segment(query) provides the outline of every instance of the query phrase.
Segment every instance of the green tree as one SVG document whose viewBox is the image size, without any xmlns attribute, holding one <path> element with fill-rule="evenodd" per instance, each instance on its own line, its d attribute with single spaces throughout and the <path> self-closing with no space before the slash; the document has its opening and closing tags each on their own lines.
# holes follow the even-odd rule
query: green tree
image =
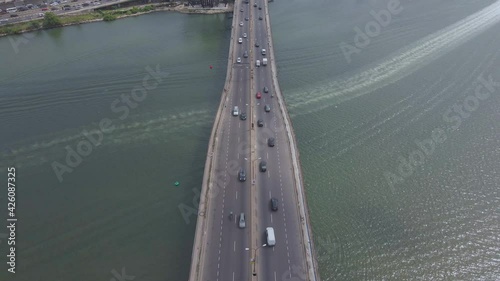
<svg viewBox="0 0 500 281">
<path fill-rule="evenodd" d="M 31 21 L 29 25 L 31 29 L 38 29 L 40 27 L 40 23 L 37 21 Z"/>
<path fill-rule="evenodd" d="M 104 21 L 113 21 L 117 19 L 118 18 L 114 15 L 109 13 L 106 13 L 103 18 Z"/>
<path fill-rule="evenodd" d="M 45 15 L 43 22 L 43 26 L 46 28 L 50 28 L 62 26 L 62 22 L 60 18 L 55 14 L 51 12 L 47 12 Z"/>
</svg>

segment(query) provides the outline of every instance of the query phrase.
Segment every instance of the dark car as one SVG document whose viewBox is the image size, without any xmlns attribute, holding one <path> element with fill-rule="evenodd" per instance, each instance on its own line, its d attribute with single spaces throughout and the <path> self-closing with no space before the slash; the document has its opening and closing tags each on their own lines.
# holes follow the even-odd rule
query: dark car
<svg viewBox="0 0 500 281">
<path fill-rule="evenodd" d="M 59 8 L 53 7 L 51 7 L 51 11 L 52 10 L 54 11 L 59 10 Z"/>
<path fill-rule="evenodd" d="M 248 58 L 248 53 L 246 50 L 243 55 L 244 58 Z"/>
<path fill-rule="evenodd" d="M 82 6 L 85 7 L 91 5 L 88 3 L 83 3 Z"/>
<path fill-rule="evenodd" d="M 24 6 L 21 6 L 16 8 L 20 11 L 27 11 L 28 9 L 28 8 Z"/>
<path fill-rule="evenodd" d="M 257 7 L 257 4 L 255 2 L 253 6 L 256 7 Z"/>
<path fill-rule="evenodd" d="M 259 16 L 259 20 L 262 20 L 263 19 L 262 16 Z"/>
<path fill-rule="evenodd" d="M 268 139 L 268 146 L 270 147 L 274 147 L 275 145 L 275 138 L 272 137 Z"/>
<path fill-rule="evenodd" d="M 239 181 L 243 182 L 246 181 L 246 174 L 244 169 L 242 168 L 241 168 L 238 175 L 239 175 Z"/>
<path fill-rule="evenodd" d="M 247 17 L 245 17 L 245 21 L 248 21 L 250 19 Z"/>
<path fill-rule="evenodd" d="M 247 116 L 245 112 L 242 112 L 240 115 L 240 119 L 242 120 L 246 120 L 247 118 Z"/>
<path fill-rule="evenodd" d="M 269 105 L 266 104 L 264 108 L 265 112 L 270 112 L 271 109 Z"/>
<path fill-rule="evenodd" d="M 269 91 L 267 87 L 264 87 L 263 90 L 264 93 L 268 93 L 268 91 Z"/>
<path fill-rule="evenodd" d="M 240 9 L 240 12 L 244 12 L 244 10 L 242 9 Z"/>
<path fill-rule="evenodd" d="M 278 209 L 278 199 L 274 198 L 271 198 L 270 202 L 271 204 L 271 210 L 273 211 L 277 211 Z"/>
<path fill-rule="evenodd" d="M 256 94 L 256 98 L 259 99 L 261 99 L 262 96 L 260 92 L 257 92 Z"/>
<path fill-rule="evenodd" d="M 263 9 L 259 6 L 258 9 L 261 10 Z"/>
<path fill-rule="evenodd" d="M 258 42 L 256 42 L 255 45 L 255 47 L 259 47 L 260 46 Z"/>
<path fill-rule="evenodd" d="M 263 127 L 264 125 L 264 124 L 263 120 L 259 119 L 257 122 L 258 127 Z"/>
<path fill-rule="evenodd" d="M 18 17 L 18 15 L 16 14 L 11 14 L 10 17 Z"/>
<path fill-rule="evenodd" d="M 267 170 L 267 165 L 266 161 L 261 161 L 259 167 L 261 172 L 266 172 Z"/>
</svg>

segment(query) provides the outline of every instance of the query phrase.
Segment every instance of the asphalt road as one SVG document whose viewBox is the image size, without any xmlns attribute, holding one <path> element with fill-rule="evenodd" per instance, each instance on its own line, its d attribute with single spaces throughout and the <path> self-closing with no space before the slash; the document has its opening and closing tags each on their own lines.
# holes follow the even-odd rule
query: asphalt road
<svg viewBox="0 0 500 281">
<path fill-rule="evenodd" d="M 249 152 L 244 145 L 249 143 L 251 126 L 250 121 L 250 58 L 244 58 L 243 53 L 250 50 L 250 43 L 248 38 L 243 38 L 243 33 L 249 33 L 248 22 L 243 19 L 250 16 L 247 8 L 244 12 L 239 12 L 239 6 L 233 16 L 238 17 L 237 22 L 244 22 L 243 26 L 235 25 L 237 37 L 241 37 L 243 41 L 240 45 L 235 39 L 233 65 L 232 75 L 227 103 L 228 105 L 222 113 L 222 131 L 218 138 L 216 153 L 217 161 L 214 171 L 217 193 L 211 198 L 210 208 L 207 212 L 209 221 L 207 232 L 209 244 L 204 259 L 203 280 L 247 280 L 251 270 L 250 261 L 251 252 L 244 249 L 250 246 L 250 191 L 251 185 Z M 238 106 L 239 110 L 247 114 L 247 120 L 240 120 L 239 116 L 232 116 L 232 110 L 234 106 Z M 240 229 L 238 223 L 240 213 L 244 213 L 246 218 L 246 228 Z M 240 168 L 244 168 L 246 173 L 246 181 L 240 182 L 238 176 Z M 234 214 L 233 219 L 229 219 L 230 211 Z M 237 63 L 238 56 L 242 59 L 241 63 Z"/>
<path fill-rule="evenodd" d="M 264 10 L 266 6 L 262 0 L 252 0 L 248 5 L 242 0 L 236 2 L 234 15 L 237 23 L 243 22 L 243 26 L 235 25 L 237 37 L 244 39 L 241 45 L 236 38 L 232 43 L 234 52 L 231 82 L 225 108 L 222 113 L 222 126 L 216 142 L 216 164 L 213 172 L 216 192 L 211 197 L 207 217 L 208 222 L 206 231 L 208 244 L 203 257 L 202 280 L 218 281 L 251 280 L 295 280 L 305 280 L 305 255 L 301 237 L 300 222 L 297 200 L 294 187 L 291 152 L 284 126 L 284 118 L 278 108 L 278 103 L 274 93 L 270 65 L 255 67 L 255 60 L 270 56 L 268 52 L 266 56 L 261 55 L 262 48 L 269 49 Z M 250 240 L 258 241 L 254 245 L 261 246 L 266 243 L 265 232 L 266 227 L 274 227 L 277 246 L 255 249 Z M 232 115 L 232 108 L 235 104 L 242 111 L 247 113 L 247 121 Z M 246 228 L 241 229 L 237 226 L 240 212 L 246 213 Z M 272 211 L 269 204 L 271 196 L 279 200 L 279 211 Z M 243 167 L 246 172 L 246 181 L 240 182 L 238 178 L 238 170 Z M 267 162 L 267 172 L 260 172 L 259 164 L 262 160 Z M 250 158 L 251 144 L 250 139 L 253 135 L 255 147 L 254 155 Z M 276 140 L 274 147 L 269 147 L 266 140 L 273 136 Z M 257 119 L 264 120 L 264 127 L 257 127 Z M 254 253 L 257 259 L 254 277 L 253 263 Z M 254 227 L 256 237 L 251 237 L 251 223 Z M 271 108 L 271 112 L 265 112 L 264 107 L 267 103 Z M 250 58 L 242 57 L 245 50 L 249 52 Z M 256 99 L 256 91 L 261 92 L 262 98 Z M 269 93 L 263 93 L 263 87 L 269 88 Z M 233 221 L 228 218 L 231 211 L 234 215 Z M 239 56 L 243 63 L 235 62 Z M 247 33 L 248 37 L 243 38 L 243 33 Z M 255 47 L 255 42 L 259 43 L 260 47 Z M 251 201 L 254 209 L 251 214 Z M 251 134 L 253 120 L 255 125 Z M 255 2 L 259 7 L 252 7 Z M 246 22 L 245 17 L 251 18 Z M 252 64 L 254 69 L 252 78 Z"/>
<path fill-rule="evenodd" d="M 52 6 L 48 5 L 46 11 L 41 10 L 43 8 L 29 9 L 26 11 L 19 11 L 12 14 L 17 14 L 17 17 L 11 17 L 10 13 L 1 14 L 0 17 L 1 20 L 7 19 L 7 22 L 0 22 L 0 25 L 25 21 L 36 19 L 43 19 L 43 17 L 39 17 L 39 13 L 53 12 L 58 15 L 70 14 L 74 13 L 78 13 L 101 7 L 118 4 L 119 3 L 126 2 L 129 0 L 101 0 L 99 5 L 90 5 L 82 8 L 78 10 L 75 9 L 74 6 L 83 4 L 88 1 L 93 2 L 96 0 L 80 0 L 76 2 L 67 1 L 54 7 L 59 10 L 51 10 Z M 72 10 L 63 10 L 64 5 L 70 5 Z M 8 7 L 14 7 L 13 3 L 12 5 Z"/>
<path fill-rule="evenodd" d="M 266 66 L 256 67 L 255 76 L 256 89 L 262 92 L 263 97 L 255 109 L 255 113 L 258 118 L 264 120 L 264 127 L 257 131 L 257 156 L 267 162 L 267 173 L 262 173 L 257 169 L 256 176 L 258 192 L 258 232 L 262 238 L 262 244 L 266 243 L 264 234 L 266 227 L 273 227 L 276 238 L 276 246 L 262 248 L 257 251 L 258 269 L 257 276 L 259 280 L 305 280 L 306 259 L 301 235 L 299 211 L 294 187 L 291 152 L 284 126 L 284 117 L 278 109 L 277 99 L 270 96 L 274 94 L 270 64 Z M 256 0 L 258 7 L 251 7 L 255 10 L 253 22 L 255 26 L 255 41 L 259 43 L 260 47 L 256 47 L 255 58 L 261 61 L 265 57 L 269 58 L 268 32 L 266 27 L 264 10 L 266 6 L 263 0 Z M 279 209 L 275 212 L 271 211 L 270 204 L 271 196 L 279 200 Z M 266 140 L 270 137 L 275 137 L 275 147 L 269 147 Z M 265 103 L 271 106 L 271 112 L 265 112 L 264 108 Z M 269 93 L 263 93 L 263 87 L 269 88 Z M 262 48 L 266 48 L 266 55 L 261 54 Z"/>
</svg>

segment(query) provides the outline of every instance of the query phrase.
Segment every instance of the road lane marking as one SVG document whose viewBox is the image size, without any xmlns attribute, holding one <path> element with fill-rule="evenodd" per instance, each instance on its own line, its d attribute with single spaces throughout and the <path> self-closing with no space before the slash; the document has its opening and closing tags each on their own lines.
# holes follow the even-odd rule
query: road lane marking
<svg viewBox="0 0 500 281">
<path fill-rule="evenodd" d="M 273 217 L 271 212 L 270 217 L 271 225 L 273 222 Z"/>
<path fill-rule="evenodd" d="M 236 201 L 238 198 L 238 192 L 236 190 Z"/>
<path fill-rule="evenodd" d="M 274 273 L 274 280 L 277 281 L 277 279 L 276 270 Z"/>
<path fill-rule="evenodd" d="M 233 281 L 235 280 L 235 273 L 233 271 Z"/>
<path fill-rule="evenodd" d="M 236 247 L 236 241 L 234 241 L 233 248 L 234 253 L 236 249 L 235 245 Z M 233 281 L 234 279 L 234 271 L 233 273 Z"/>
</svg>

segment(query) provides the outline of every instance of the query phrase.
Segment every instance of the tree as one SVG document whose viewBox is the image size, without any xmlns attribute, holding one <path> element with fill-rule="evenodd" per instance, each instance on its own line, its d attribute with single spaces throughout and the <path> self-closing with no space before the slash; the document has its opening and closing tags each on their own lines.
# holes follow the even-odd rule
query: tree
<svg viewBox="0 0 500 281">
<path fill-rule="evenodd" d="M 44 27 L 46 28 L 50 28 L 62 26 L 62 22 L 60 18 L 58 16 L 51 12 L 47 12 L 44 17 L 43 24 Z"/>
</svg>

